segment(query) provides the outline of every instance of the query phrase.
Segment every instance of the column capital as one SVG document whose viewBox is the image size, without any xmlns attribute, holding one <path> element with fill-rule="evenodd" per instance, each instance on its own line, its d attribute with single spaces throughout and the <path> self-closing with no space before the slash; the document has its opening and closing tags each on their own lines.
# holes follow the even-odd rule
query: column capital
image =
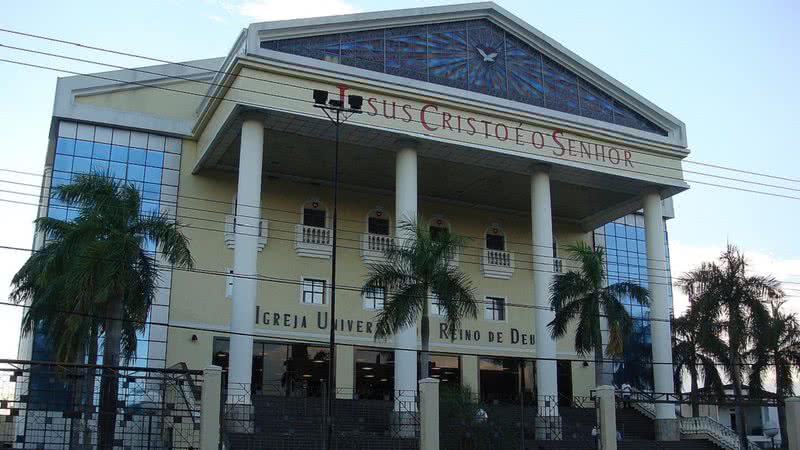
<svg viewBox="0 0 800 450">
<path fill-rule="evenodd" d="M 401 137 L 394 140 L 394 147 L 397 149 L 412 149 L 416 150 L 419 146 L 419 141 L 415 139 L 408 137 Z"/>
<path fill-rule="evenodd" d="M 265 121 L 267 114 L 265 111 L 254 109 L 245 109 L 240 112 L 238 116 L 242 122 L 247 121 L 257 121 L 263 124 Z"/>
<path fill-rule="evenodd" d="M 530 164 L 528 168 L 529 172 L 531 175 L 539 173 L 550 173 L 552 167 L 551 164 L 539 162 L 535 162 Z"/>
</svg>

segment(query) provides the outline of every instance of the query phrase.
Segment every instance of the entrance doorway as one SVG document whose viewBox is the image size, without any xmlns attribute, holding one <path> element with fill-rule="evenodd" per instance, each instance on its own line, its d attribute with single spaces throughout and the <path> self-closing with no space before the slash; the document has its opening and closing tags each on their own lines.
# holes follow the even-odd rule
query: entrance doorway
<svg viewBox="0 0 800 450">
<path fill-rule="evenodd" d="M 572 363 L 568 360 L 558 360 L 556 365 L 557 371 L 557 381 L 558 403 L 561 406 L 571 407 L 573 399 L 572 376 Z"/>
</svg>

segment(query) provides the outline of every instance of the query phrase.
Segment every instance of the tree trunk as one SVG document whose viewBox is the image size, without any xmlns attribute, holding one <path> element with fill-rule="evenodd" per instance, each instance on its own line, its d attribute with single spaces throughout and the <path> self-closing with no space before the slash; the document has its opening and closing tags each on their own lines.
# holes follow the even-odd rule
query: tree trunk
<svg viewBox="0 0 800 450">
<path fill-rule="evenodd" d="M 107 311 L 103 351 L 103 365 L 101 382 L 99 424 L 98 429 L 99 435 L 98 450 L 112 450 L 114 445 L 118 395 L 119 375 L 115 367 L 119 366 L 122 328 L 122 303 L 120 299 L 109 304 Z"/>
<path fill-rule="evenodd" d="M 730 359 L 733 363 L 732 377 L 732 382 L 734 390 L 736 417 L 736 430 L 739 437 L 740 444 L 742 449 L 747 449 L 749 445 L 749 441 L 747 437 L 746 429 L 746 420 L 744 408 L 742 402 L 742 390 L 739 355 L 731 348 Z"/>
<path fill-rule="evenodd" d="M 595 348 L 595 353 L 594 357 L 595 361 L 595 374 L 596 386 L 600 386 L 608 384 L 606 381 L 604 366 L 602 345 L 601 347 Z"/>
<path fill-rule="evenodd" d="M 784 386 L 780 379 L 776 379 L 776 388 L 778 404 L 777 410 L 778 412 L 778 422 L 781 439 L 781 448 L 788 448 L 787 436 L 785 404 L 781 403 L 786 399 L 783 398 Z M 776 365 L 775 369 L 777 374 L 780 368 Z"/>
<path fill-rule="evenodd" d="M 86 396 L 86 387 L 85 378 L 88 374 L 86 369 L 82 369 L 79 367 L 75 367 L 73 390 L 73 411 L 81 411 L 83 402 Z M 74 417 L 70 421 L 70 433 L 69 442 L 70 448 L 79 448 L 83 420 L 81 416 Z M 87 353 L 88 342 L 82 348 L 75 360 L 74 363 L 79 365 L 84 363 Z M 81 372 L 84 372 L 84 379 L 77 375 Z"/>
<path fill-rule="evenodd" d="M 699 417 L 700 415 L 699 411 L 698 394 L 698 378 L 696 373 L 693 369 L 691 372 L 690 370 L 691 386 L 691 395 L 692 417 Z"/>
<path fill-rule="evenodd" d="M 89 421 L 94 413 L 94 399 L 95 381 L 97 370 L 95 367 L 87 367 L 85 371 L 86 375 L 83 404 L 84 411 L 82 423 L 83 437 L 83 441 L 82 448 L 89 450 L 93 449 L 92 441 L 93 431 L 89 425 Z M 96 366 L 98 353 L 98 330 L 95 326 L 91 332 L 88 353 L 87 364 Z"/>
<path fill-rule="evenodd" d="M 421 379 L 429 378 L 429 345 L 430 329 L 429 324 L 428 303 L 426 300 L 421 320 L 421 328 L 420 332 L 421 340 L 420 367 L 420 375 Z"/>
</svg>

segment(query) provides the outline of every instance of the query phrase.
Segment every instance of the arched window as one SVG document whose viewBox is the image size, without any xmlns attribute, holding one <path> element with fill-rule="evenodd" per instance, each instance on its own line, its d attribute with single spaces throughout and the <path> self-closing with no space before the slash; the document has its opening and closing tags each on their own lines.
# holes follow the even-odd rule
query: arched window
<svg viewBox="0 0 800 450">
<path fill-rule="evenodd" d="M 451 232 L 450 225 L 448 221 L 441 217 L 435 217 L 429 221 L 429 231 L 433 240 L 443 233 L 447 233 Z"/>
<path fill-rule="evenodd" d="M 325 228 L 327 221 L 327 208 L 318 200 L 314 199 L 305 203 L 303 207 L 302 216 L 302 225 L 312 227 Z"/>
<path fill-rule="evenodd" d="M 385 211 L 383 208 L 379 207 L 370 211 L 367 218 L 367 230 L 369 234 L 374 235 L 389 236 L 391 224 L 389 215 Z"/>
<path fill-rule="evenodd" d="M 486 232 L 485 237 L 485 246 L 487 250 L 506 251 L 506 245 L 505 236 L 501 228 L 497 224 L 493 224 Z"/>
</svg>

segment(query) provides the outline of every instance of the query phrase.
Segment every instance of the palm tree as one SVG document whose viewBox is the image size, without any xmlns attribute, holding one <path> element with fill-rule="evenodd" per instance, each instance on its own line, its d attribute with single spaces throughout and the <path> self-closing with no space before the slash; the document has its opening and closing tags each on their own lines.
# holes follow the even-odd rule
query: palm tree
<svg viewBox="0 0 800 450">
<path fill-rule="evenodd" d="M 421 350 L 420 354 L 421 376 L 426 379 L 429 374 L 430 303 L 428 299 L 432 295 L 437 301 L 438 309 L 451 333 L 458 328 L 463 318 L 475 318 L 477 314 L 477 303 L 471 281 L 463 272 L 449 263 L 463 247 L 465 239 L 446 231 L 435 233 L 414 221 L 403 221 L 399 227 L 408 236 L 414 236 L 385 251 L 386 262 L 369 265 L 367 278 L 362 287 L 362 294 L 382 290 L 387 294 L 384 308 L 377 313 L 375 339 L 384 339 L 415 323 L 420 319 Z"/>
<path fill-rule="evenodd" d="M 65 204 L 80 208 L 79 215 L 72 222 L 45 217 L 36 220 L 36 229 L 47 237 L 44 247 L 32 255 L 13 278 L 11 298 L 16 302 L 29 302 L 30 306 L 24 318 L 24 331 L 28 332 L 39 322 L 55 347 L 55 359 L 64 362 L 73 362 L 84 350 L 94 347 L 95 356 L 88 351 L 89 363 L 96 362 L 96 337 L 102 333 L 103 348 L 99 427 L 99 448 L 112 448 L 117 408 L 118 379 L 113 368 L 135 355 L 138 333 L 142 331 L 155 295 L 159 278 L 159 265 L 149 248 L 157 249 L 171 265 L 191 268 L 193 263 L 187 238 L 180 232 L 178 224 L 162 214 L 142 215 L 140 194 L 134 186 L 120 182 L 101 174 L 79 175 L 72 184 L 59 186 L 55 190 L 55 197 Z"/>
<path fill-rule="evenodd" d="M 695 303 L 690 303 L 690 307 L 684 315 L 673 319 L 672 325 L 673 337 L 672 349 L 676 392 L 682 392 L 683 373 L 688 373 L 690 380 L 690 397 L 693 417 L 699 417 L 699 379 L 703 379 L 704 388 L 709 389 L 720 398 L 724 392 L 724 385 L 717 366 L 717 359 L 725 359 L 728 353 L 724 342 L 715 333 L 719 329 L 715 323 L 705 320 Z"/>
<path fill-rule="evenodd" d="M 767 313 L 763 302 L 782 298 L 783 294 L 779 282 L 771 276 L 748 275 L 748 262 L 735 246 L 729 245 L 719 258 L 719 262 L 704 262 L 697 268 L 680 277 L 677 284 L 697 306 L 705 320 L 718 321 L 720 331 L 727 336 L 726 357 L 720 361 L 733 386 L 736 408 L 737 430 L 742 448 L 748 448 L 742 390 L 743 380 L 748 367 L 748 357 L 755 332 L 756 318 L 765 317 Z"/>
<path fill-rule="evenodd" d="M 794 396 L 794 370 L 800 367 L 800 321 L 795 313 L 785 313 L 781 311 L 782 302 L 774 302 L 771 306 L 769 313 L 766 317 L 757 318 L 759 332 L 756 336 L 756 342 L 753 350 L 755 362 L 751 368 L 751 374 L 749 384 L 751 394 L 763 390 L 763 379 L 770 368 L 774 368 L 776 383 L 776 392 L 779 401 L 778 412 L 779 427 L 782 438 L 782 447 L 786 447 L 787 432 L 785 407 L 780 400 Z"/>
<path fill-rule="evenodd" d="M 648 305 L 650 300 L 649 291 L 635 283 L 626 281 L 607 285 L 607 280 L 603 249 L 599 247 L 594 248 L 582 241 L 567 247 L 568 257 L 581 265 L 578 271 L 570 271 L 556 276 L 550 288 L 550 302 L 556 316 L 548 325 L 551 335 L 555 340 L 567 334 L 569 324 L 577 317 L 578 322 L 575 334 L 575 351 L 581 355 L 594 354 L 596 381 L 598 385 L 611 383 L 603 369 L 604 352 L 601 325 L 601 317 L 605 317 L 609 328 L 609 340 L 605 353 L 610 356 L 619 356 L 623 354 L 624 341 L 630 334 L 633 327 L 633 320 L 623 304 L 623 299 L 628 298 L 642 305 Z"/>
</svg>

